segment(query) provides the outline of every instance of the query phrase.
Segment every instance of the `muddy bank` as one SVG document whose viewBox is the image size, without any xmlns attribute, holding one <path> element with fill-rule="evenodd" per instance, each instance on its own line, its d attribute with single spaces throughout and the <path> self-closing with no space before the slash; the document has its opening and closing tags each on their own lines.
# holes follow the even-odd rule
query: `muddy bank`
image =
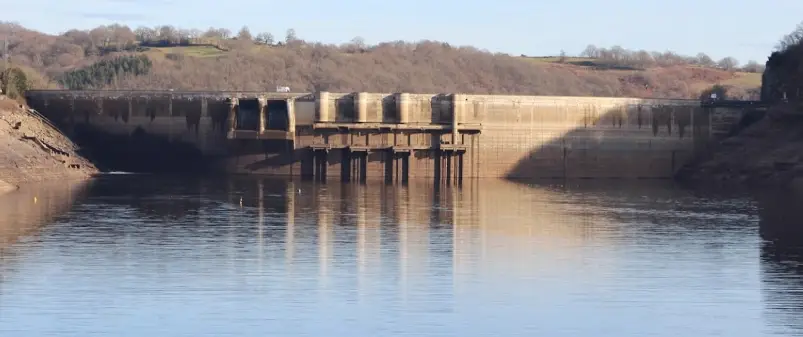
<svg viewBox="0 0 803 337">
<path fill-rule="evenodd" d="M 76 145 L 37 113 L 21 105 L 17 102 L 0 96 L 0 193 L 16 190 L 18 186 L 29 183 L 64 180 L 79 180 L 88 178 L 98 172 L 95 166 L 81 156 L 79 150 Z"/>
<path fill-rule="evenodd" d="M 787 104 L 770 108 L 763 119 L 751 125 L 732 137 L 727 138 L 715 146 L 711 158 L 689 166 L 682 170 L 678 177 L 681 181 L 704 185 L 722 186 L 727 185 L 737 185 L 766 188 L 783 188 L 792 187 L 803 190 L 803 107 Z"/>
</svg>

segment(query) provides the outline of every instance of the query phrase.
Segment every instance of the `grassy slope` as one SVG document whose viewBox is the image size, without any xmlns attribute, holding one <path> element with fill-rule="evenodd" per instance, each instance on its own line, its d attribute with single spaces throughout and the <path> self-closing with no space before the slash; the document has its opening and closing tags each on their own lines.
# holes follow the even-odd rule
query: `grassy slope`
<svg viewBox="0 0 803 337">
<path fill-rule="evenodd" d="M 746 95 L 740 98 L 750 98 L 747 91 L 761 87 L 761 73 L 731 72 L 695 66 L 681 66 L 670 68 L 633 69 L 622 69 L 602 70 L 592 65 L 597 63 L 595 59 L 579 57 L 566 57 L 562 63 L 559 56 L 546 56 L 544 57 L 521 57 L 522 61 L 528 62 L 548 70 L 556 70 L 567 71 L 580 77 L 597 75 L 612 76 L 625 79 L 638 74 L 650 74 L 658 78 L 665 78 L 669 76 L 680 76 L 688 87 L 690 92 L 696 93 L 704 90 L 715 84 L 719 84 L 733 87 L 733 91 L 739 95 Z M 212 46 L 187 46 L 183 47 L 171 47 L 151 48 L 144 53 L 158 60 L 164 59 L 167 54 L 181 54 L 187 57 L 202 59 L 228 56 L 230 52 L 222 50 Z M 270 53 L 270 47 L 260 46 L 251 46 L 251 52 L 261 54 Z M 678 74 L 686 71 L 691 75 Z"/>
<path fill-rule="evenodd" d="M 699 92 L 711 87 L 714 83 L 732 87 L 743 90 L 747 90 L 757 88 L 761 86 L 762 74 L 758 73 L 738 72 L 731 72 L 709 69 L 705 69 L 720 76 L 714 81 L 710 78 L 693 78 L 694 80 L 688 83 L 694 92 Z M 563 58 L 562 63 L 560 57 L 556 56 L 546 56 L 542 57 L 524 57 L 527 61 L 544 64 L 562 64 L 578 68 L 578 70 L 583 69 L 588 70 L 590 66 L 582 64 L 593 64 L 597 63 L 596 59 L 584 57 L 569 57 Z M 638 72 L 638 70 L 610 70 L 616 71 L 624 76 Z M 685 66 L 684 68 L 690 69 L 701 68 L 696 66 Z"/>
</svg>

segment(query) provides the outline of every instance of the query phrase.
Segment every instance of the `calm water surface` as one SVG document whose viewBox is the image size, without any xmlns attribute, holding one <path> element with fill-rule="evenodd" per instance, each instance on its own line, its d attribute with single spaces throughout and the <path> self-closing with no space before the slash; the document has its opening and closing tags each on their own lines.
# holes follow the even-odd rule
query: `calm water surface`
<svg viewBox="0 0 803 337">
<path fill-rule="evenodd" d="M 406 186 L 297 182 L 251 178 L 182 179 L 140 176 L 108 176 L 83 185 L 37 186 L 0 198 L 0 336 L 389 336 L 393 335 L 448 336 L 732 336 L 803 335 L 803 229 L 803 202 L 786 195 L 703 194 L 656 183 L 570 183 L 565 186 L 531 185 L 500 181 L 485 181 L 435 189 L 430 184 L 413 182 Z"/>
</svg>

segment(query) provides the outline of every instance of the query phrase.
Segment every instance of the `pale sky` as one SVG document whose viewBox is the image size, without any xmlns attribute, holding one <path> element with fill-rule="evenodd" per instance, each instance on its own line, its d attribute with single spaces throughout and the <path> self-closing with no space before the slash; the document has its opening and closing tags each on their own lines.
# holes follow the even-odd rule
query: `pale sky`
<svg viewBox="0 0 803 337">
<path fill-rule="evenodd" d="M 88 29 L 102 24 L 119 23 L 131 26 L 170 24 L 177 27 L 206 29 L 211 26 L 228 28 L 234 32 L 246 24 L 254 34 L 267 30 L 281 40 L 288 28 L 294 28 L 301 39 L 331 43 L 346 42 L 359 35 L 369 43 L 393 40 L 415 41 L 425 39 L 444 41 L 454 45 L 472 45 L 489 51 L 531 55 L 557 55 L 562 49 L 571 55 L 579 53 L 589 44 L 605 47 L 619 45 L 627 49 L 643 49 L 651 51 L 669 50 L 688 55 L 704 52 L 717 59 L 727 56 L 734 56 L 743 64 L 752 59 L 763 63 L 778 40 L 791 31 L 803 20 L 803 0 L 683 0 L 661 1 L 639 0 L 576 0 L 538 1 L 497 0 L 493 1 L 413 0 L 395 2 L 359 0 L 344 1 L 200 0 L 0 0 L 0 20 L 17 22 L 29 28 L 50 33 L 59 33 L 72 28 Z"/>
</svg>

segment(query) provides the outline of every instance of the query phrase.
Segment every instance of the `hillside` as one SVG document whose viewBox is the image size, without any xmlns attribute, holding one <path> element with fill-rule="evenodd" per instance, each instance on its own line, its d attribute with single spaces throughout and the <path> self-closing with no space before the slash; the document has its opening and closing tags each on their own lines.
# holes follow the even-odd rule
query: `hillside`
<svg viewBox="0 0 803 337">
<path fill-rule="evenodd" d="M 0 147 L 4 151 L 0 151 L 0 194 L 16 188 L 16 186 L 32 182 L 76 180 L 87 178 L 98 171 L 93 165 L 78 154 L 76 146 L 59 131 L 50 125 L 42 118 L 18 103 L 0 95 Z"/>
<path fill-rule="evenodd" d="M 76 89 L 272 90 L 279 85 L 289 87 L 294 91 L 452 92 L 510 94 L 697 98 L 702 91 L 716 84 L 730 86 L 729 95 L 739 98 L 757 98 L 761 79 L 760 73 L 739 71 L 731 61 L 717 68 L 713 62 L 702 62 L 706 58 L 684 57 L 669 53 L 628 52 L 616 47 L 610 50 L 596 49 L 594 58 L 545 57 L 540 58 L 494 54 L 471 47 L 455 47 L 442 42 L 424 41 L 416 43 L 392 42 L 369 46 L 357 41 L 337 46 L 302 41 L 290 33 L 284 42 L 274 43 L 272 38 L 262 33 L 254 40 L 246 30 L 235 37 L 223 30 L 211 30 L 205 33 L 180 30 L 167 26 L 151 30 L 141 28 L 133 31 L 127 27 L 117 25 L 101 27 L 88 31 L 73 30 L 57 36 L 43 34 L 17 25 L 0 23 L 0 40 L 7 38 L 11 41 L 9 50 L 12 64 L 25 70 L 31 87 L 65 87 Z"/>
</svg>

